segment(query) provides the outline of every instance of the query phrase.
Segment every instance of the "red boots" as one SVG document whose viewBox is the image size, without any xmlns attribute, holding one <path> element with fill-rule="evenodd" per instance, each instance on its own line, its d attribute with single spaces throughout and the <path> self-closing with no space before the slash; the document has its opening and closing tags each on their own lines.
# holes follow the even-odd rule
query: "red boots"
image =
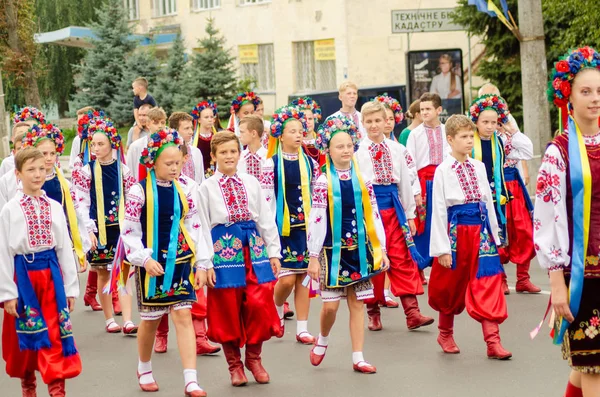
<svg viewBox="0 0 600 397">
<path fill-rule="evenodd" d="M 161 319 L 161 320 L 157 329 L 155 340 L 154 351 L 157 353 L 167 353 L 168 337 L 169 326 L 168 319 L 168 315 L 164 314 Z"/>
<path fill-rule="evenodd" d="M 368 324 L 368 329 L 371 331 L 377 331 L 382 330 L 381 315 L 380 308 L 378 304 L 367 304 L 367 312 L 369 321 Z"/>
<path fill-rule="evenodd" d="M 229 367 L 229 370 L 231 381 L 232 386 L 238 387 L 239 386 L 243 386 L 247 384 L 248 380 L 244 372 L 243 362 L 242 364 L 241 357 L 240 348 L 234 343 L 226 343 L 222 345 L 224 354 Z"/>
<path fill-rule="evenodd" d="M 196 351 L 197 355 L 206 355 L 213 354 L 219 352 L 221 348 L 210 343 L 206 335 L 206 327 L 204 319 L 200 320 L 201 319 L 192 318 L 192 320 L 196 336 Z"/>
<path fill-rule="evenodd" d="M 246 345 L 245 358 L 245 365 L 247 369 L 251 371 L 257 383 L 262 384 L 269 383 L 270 379 L 269 375 L 262 365 L 261 357 L 262 347 L 262 343 L 258 344 L 252 345 Z"/>
<path fill-rule="evenodd" d="M 415 295 L 406 295 L 400 297 L 401 301 L 406 317 L 407 326 L 409 330 L 414 330 L 420 328 L 420 327 L 429 325 L 433 323 L 434 319 L 430 317 L 423 316 L 420 311 L 417 299 Z"/>
<path fill-rule="evenodd" d="M 582 389 L 575 386 L 569 381 L 565 392 L 564 397 L 583 397 Z"/>
<path fill-rule="evenodd" d="M 456 344 L 453 338 L 453 331 L 454 315 L 450 315 L 441 313 L 439 315 L 439 323 L 438 325 L 439 335 L 437 339 L 438 344 L 440 345 L 444 353 L 451 354 L 456 354 L 460 353 L 460 350 Z"/>
<path fill-rule="evenodd" d="M 88 276 L 84 298 L 84 306 L 90 306 L 93 311 L 101 311 L 102 307 L 96 299 L 97 289 L 97 272 L 88 271 Z"/>
<path fill-rule="evenodd" d="M 48 389 L 50 397 L 64 397 L 66 396 L 65 385 L 65 381 L 63 380 L 56 380 L 52 382 L 48 385 Z"/>
<path fill-rule="evenodd" d="M 517 274 L 516 293 L 537 293 L 541 292 L 541 289 L 532 283 L 531 284 L 529 272 L 530 264 L 529 262 L 525 264 L 517 264 Z"/>
<path fill-rule="evenodd" d="M 26 373 L 25 378 L 21 379 L 22 395 L 24 397 L 37 397 L 36 389 L 37 385 L 36 376 L 34 372 L 30 373 Z"/>
<path fill-rule="evenodd" d="M 509 359 L 513 356 L 509 351 L 505 350 L 502 346 L 499 334 L 499 327 L 497 323 L 486 320 L 481 322 L 485 343 L 486 341 L 487 346 L 487 354 L 488 358 L 492 359 L 505 360 Z"/>
</svg>

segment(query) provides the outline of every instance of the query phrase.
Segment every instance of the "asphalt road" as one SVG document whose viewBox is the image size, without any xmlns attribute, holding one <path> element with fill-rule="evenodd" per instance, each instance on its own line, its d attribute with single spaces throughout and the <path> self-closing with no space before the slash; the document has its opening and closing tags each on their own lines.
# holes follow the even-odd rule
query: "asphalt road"
<svg viewBox="0 0 600 397">
<path fill-rule="evenodd" d="M 256 396 L 267 397 L 300 396 L 310 397 L 325 396 L 406 396 L 423 397 L 446 396 L 451 397 L 474 396 L 504 397 L 509 396 L 562 396 L 569 371 L 567 364 L 561 359 L 560 348 L 552 345 L 546 326 L 535 340 L 529 340 L 529 332 L 539 322 L 548 301 L 548 293 L 534 296 L 518 295 L 514 291 L 508 296 L 509 318 L 501 327 L 502 345 L 513 353 L 512 360 L 503 362 L 487 359 L 480 325 L 463 312 L 455 321 L 455 339 L 461 350 L 460 355 L 444 355 L 436 342 L 437 332 L 436 325 L 410 333 L 406 328 L 402 309 L 383 309 L 384 330 L 377 332 L 366 331 L 364 357 L 378 368 L 378 374 L 365 375 L 352 372 L 351 347 L 347 325 L 349 313 L 342 303 L 331 337 L 327 356 L 319 368 L 312 367 L 309 362 L 310 347 L 295 343 L 295 321 L 289 321 L 284 339 L 273 339 L 264 345 L 263 364 L 272 377 L 269 385 L 259 385 L 251 381 L 247 387 L 231 388 L 226 363 L 221 352 L 215 357 L 198 357 L 199 384 L 212 396 Z M 68 396 L 111 397 L 142 396 L 136 381 L 137 358 L 135 338 L 105 333 L 102 312 L 92 313 L 80 300 L 73 316 L 75 335 L 83 363 L 83 372 L 79 377 L 67 382 Z M 153 356 L 154 375 L 161 389 L 155 397 L 183 396 L 183 376 L 177 352 L 175 333 L 171 332 L 167 354 Z M 0 397 L 20 397 L 20 382 L 2 373 L 0 377 Z M 312 301 L 309 330 L 317 335 L 320 302 L 318 298 Z M 532 263 L 532 280 L 545 290 L 549 290 L 547 275 Z M 423 312 L 437 318 L 424 295 L 419 300 Z M 514 288 L 515 266 L 507 267 L 510 284 Z M 48 395 L 38 373 L 38 396 Z M 84 275 L 80 285 L 86 285 Z"/>
</svg>

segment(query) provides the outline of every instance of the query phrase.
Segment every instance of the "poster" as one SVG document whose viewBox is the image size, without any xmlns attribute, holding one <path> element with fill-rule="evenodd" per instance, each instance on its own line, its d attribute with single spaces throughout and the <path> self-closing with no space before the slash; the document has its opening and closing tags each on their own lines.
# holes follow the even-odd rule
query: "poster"
<svg viewBox="0 0 600 397">
<path fill-rule="evenodd" d="M 326 39 L 324 40 L 318 40 L 314 41 L 314 57 L 316 61 L 325 61 L 336 60 L 335 43 L 335 39 Z"/>
<path fill-rule="evenodd" d="M 239 45 L 238 50 L 240 62 L 242 64 L 258 64 L 258 45 L 254 44 L 255 45 Z"/>
<path fill-rule="evenodd" d="M 436 92 L 441 97 L 443 110 L 440 119 L 443 124 L 451 114 L 464 114 L 464 92 L 462 58 L 462 49 L 436 49 L 423 51 L 408 51 L 407 56 L 407 88 L 408 104 L 418 99 L 425 92 Z"/>
</svg>

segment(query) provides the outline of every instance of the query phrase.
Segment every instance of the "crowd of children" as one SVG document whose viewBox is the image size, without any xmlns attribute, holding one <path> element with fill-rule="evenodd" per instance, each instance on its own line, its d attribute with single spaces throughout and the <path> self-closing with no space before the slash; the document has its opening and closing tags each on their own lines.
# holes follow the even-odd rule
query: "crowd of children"
<svg viewBox="0 0 600 397">
<path fill-rule="evenodd" d="M 138 385 L 145 393 L 160 390 L 151 364 L 152 353 L 166 353 L 170 317 L 175 326 L 186 396 L 206 396 L 197 379 L 196 356 L 223 351 L 233 387 L 248 384 L 244 366 L 260 385 L 271 381 L 261 359 L 265 341 L 285 337 L 285 319 L 293 315 L 286 300 L 293 292 L 297 342 L 313 347 L 305 354 L 314 367 L 323 363 L 341 298 L 348 300 L 353 371 L 370 374 L 378 370 L 364 358 L 364 308 L 366 304 L 369 331 L 383 330 L 380 307 L 399 307 L 391 295 L 400 298 L 409 331 L 430 325 L 436 320 L 421 313 L 418 296 L 425 294 L 423 269 L 431 266 L 427 303 L 439 313 L 437 341 L 445 354 L 461 353 L 454 337 L 454 317 L 464 311 L 481 324 L 489 358 L 507 360 L 513 355 L 502 346 L 498 327 L 507 317 L 505 263 L 517 264 L 516 292 L 541 292 L 529 279 L 529 265 L 536 251 L 542 267 L 549 269 L 556 322 L 555 336 L 572 368 L 566 396 L 582 396 L 585 391 L 598 390 L 598 341 L 582 330 L 592 323 L 600 305 L 595 289 L 598 242 L 591 232 L 596 223 L 597 163 L 600 74 L 600 55 L 587 46 L 564 56 L 553 71 L 552 95 L 566 129 L 547 149 L 538 178 L 535 211 L 518 168 L 533 155 L 532 143 L 517 126 L 497 88 L 487 84 L 469 107 L 469 116 L 453 115 L 442 125 L 440 95 L 426 92 L 408 108 L 409 126 L 397 137 L 393 131 L 406 117 L 398 100 L 386 95 L 375 97 L 357 110 L 358 87 L 349 81 L 339 87 L 340 110 L 322 121 L 322 110 L 314 99 L 303 96 L 276 110 L 269 122 L 263 120 L 264 102 L 253 92 L 239 93 L 232 102 L 227 130 L 221 132 L 216 103 L 203 99 L 189 112 L 165 113 L 148 93 L 148 82 L 140 77 L 133 82 L 135 123 L 123 143 L 112 120 L 91 106 L 78 110 L 78 132 L 70 155 L 71 181 L 66 180 L 57 160 L 64 150 L 63 133 L 36 108 L 26 107 L 16 114 L 11 139 L 13 152 L 0 166 L 0 301 L 4 307 L 2 343 L 7 375 L 21 379 L 23 396 L 36 396 L 36 370 L 40 372 L 51 396 L 66 396 L 65 382 L 82 371 L 70 317 L 79 293 L 78 274 L 89 269 L 84 304 L 104 313 L 106 332 L 138 336 Z M 308 331 L 310 299 L 318 294 L 322 302 L 318 336 Z M 140 325 L 132 322 L 132 290 L 136 295 Z M 124 316 L 122 326 L 115 321 L 115 314 Z"/>
</svg>

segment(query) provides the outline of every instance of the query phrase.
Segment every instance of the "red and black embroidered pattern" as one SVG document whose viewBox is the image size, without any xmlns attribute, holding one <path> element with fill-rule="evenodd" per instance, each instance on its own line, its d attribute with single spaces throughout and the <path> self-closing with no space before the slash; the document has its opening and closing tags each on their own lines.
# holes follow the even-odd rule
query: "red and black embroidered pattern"
<svg viewBox="0 0 600 397">
<path fill-rule="evenodd" d="M 455 171 L 460 185 L 465 197 L 465 203 L 476 203 L 480 202 L 482 197 L 475 168 L 472 164 L 467 161 L 462 164 L 456 161 L 452 167 Z"/>
<path fill-rule="evenodd" d="M 247 193 L 245 187 L 242 182 L 238 177 L 231 177 L 223 176 L 219 181 L 219 183 L 228 214 L 229 222 L 241 222 L 251 220 L 251 214 L 249 210 L 249 206 Z"/>
<path fill-rule="evenodd" d="M 249 153 L 245 156 L 246 166 L 246 172 L 251 175 L 259 179 L 261 175 L 261 160 L 260 156 L 255 153 Z"/>
<path fill-rule="evenodd" d="M 369 151 L 373 167 L 374 179 L 373 183 L 378 184 L 390 184 L 394 183 L 393 178 L 393 164 L 390 151 L 387 146 L 383 142 L 378 144 L 372 143 L 369 148 Z"/>
<path fill-rule="evenodd" d="M 52 227 L 52 221 L 51 206 L 48 200 L 43 198 L 36 200 L 26 195 L 25 198 L 21 201 L 21 205 L 25 218 L 29 244 L 30 247 L 51 246 L 53 245 Z"/>
<path fill-rule="evenodd" d="M 438 165 L 442 163 L 443 159 L 443 139 L 441 127 L 439 126 L 433 129 L 425 127 L 426 132 L 428 141 L 429 149 L 430 164 L 434 165 Z"/>
</svg>

